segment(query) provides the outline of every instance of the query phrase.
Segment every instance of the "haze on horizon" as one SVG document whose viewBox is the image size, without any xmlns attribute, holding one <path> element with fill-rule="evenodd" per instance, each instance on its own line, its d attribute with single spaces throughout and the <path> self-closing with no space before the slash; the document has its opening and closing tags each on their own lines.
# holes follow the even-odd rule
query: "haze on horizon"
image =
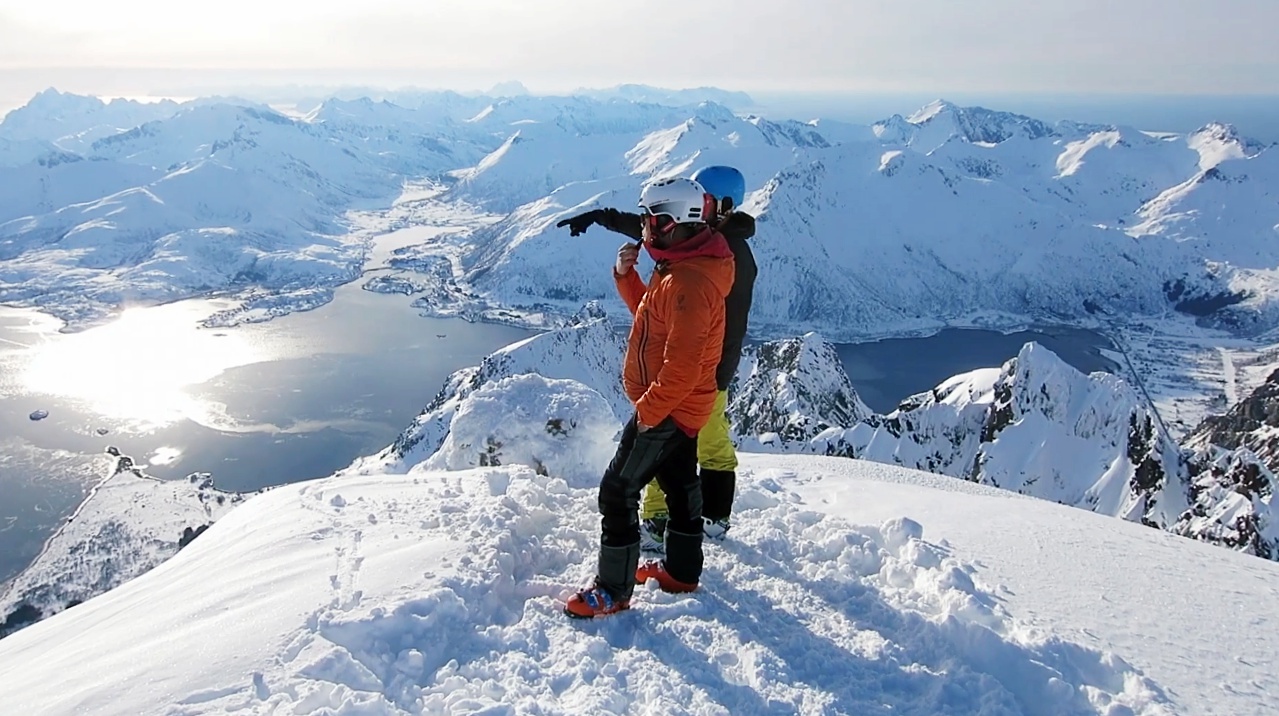
<svg viewBox="0 0 1279 716">
<path fill-rule="evenodd" d="M 746 91 L 867 92 L 1043 92 L 1177 94 L 1279 94 L 1279 58 L 1270 35 L 1279 22 L 1279 4 L 1240 0 L 1051 0 L 1030 5 L 1016 0 L 923 0 L 892 4 L 859 0 L 718 0 L 596 4 L 579 0 L 370 0 L 313 0 L 300 12 L 295 4 L 240 0 L 205 1 L 129 0 L 107 3 L 84 0 L 6 0 L 0 7 L 0 74 L 7 85 L 31 84 L 22 92 L 39 91 L 56 75 L 70 91 L 122 92 L 123 88 L 76 87 L 75 78 L 119 83 L 123 77 L 271 77 L 276 81 L 370 83 L 480 89 L 515 78 L 537 93 L 632 82 L 671 87 L 715 86 Z"/>
</svg>

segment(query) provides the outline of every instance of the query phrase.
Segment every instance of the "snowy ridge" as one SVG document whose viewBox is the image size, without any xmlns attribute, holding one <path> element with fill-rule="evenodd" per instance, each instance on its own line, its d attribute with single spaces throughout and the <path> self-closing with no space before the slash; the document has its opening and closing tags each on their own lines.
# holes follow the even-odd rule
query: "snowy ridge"
<svg viewBox="0 0 1279 716">
<path fill-rule="evenodd" d="M 328 710 L 384 714 L 493 710 L 511 713 L 626 713 L 639 707 L 699 714 L 758 713 L 1169 714 L 1178 708 L 1163 688 L 1122 656 L 1023 623 L 976 581 L 981 571 L 905 517 L 859 526 L 798 497 L 788 486 L 859 466 L 808 457 L 746 465 L 736 541 L 709 551 L 702 591 L 675 597 L 641 585 L 631 611 L 595 625 L 569 621 L 555 601 L 590 574 L 597 537 L 594 490 L 518 466 L 445 473 L 416 469 L 402 476 L 339 477 L 271 490 L 234 511 L 178 556 L 140 579 L 0 642 L 0 664 L 20 687 L 0 692 L 0 711 L 131 715 L 173 705 L 190 714 Z M 88 654 L 55 646 L 86 634 L 115 646 Z M 911 480 L 907 471 L 866 465 L 865 474 L 891 483 Z M 158 591 L 174 595 L 162 611 L 142 608 Z M 953 497 L 966 505 L 993 498 L 959 493 Z M 183 658 L 198 640 L 201 659 Z"/>
<path fill-rule="evenodd" d="M 78 155 L 46 153 L 12 166 L 4 166 L 0 160 L 0 185 L 5 186 L 5 193 L 0 198 L 0 225 L 15 219 L 45 215 L 70 206 L 90 203 L 132 188 L 147 185 L 164 176 L 163 172 L 150 167 L 109 160 L 87 160 Z M 4 141 L 0 139 L 0 156 L 4 153 Z"/>
<path fill-rule="evenodd" d="M 107 102 L 95 97 L 64 93 L 51 88 L 36 95 L 25 105 L 6 114 L 0 122 L 0 140 L 42 140 L 66 152 L 81 153 L 96 140 L 123 132 L 145 123 L 170 117 L 180 109 L 178 103 L 168 100 L 153 102 L 141 102 L 117 98 Z"/>
<path fill-rule="evenodd" d="M 43 619 L 121 585 L 163 563 L 245 499 L 243 495 L 217 490 L 208 474 L 195 473 L 183 481 L 162 481 L 145 475 L 128 456 L 116 456 L 110 474 L 95 486 L 78 509 L 48 542 L 34 562 L 0 590 L 0 638 L 29 623 Z"/>
</svg>

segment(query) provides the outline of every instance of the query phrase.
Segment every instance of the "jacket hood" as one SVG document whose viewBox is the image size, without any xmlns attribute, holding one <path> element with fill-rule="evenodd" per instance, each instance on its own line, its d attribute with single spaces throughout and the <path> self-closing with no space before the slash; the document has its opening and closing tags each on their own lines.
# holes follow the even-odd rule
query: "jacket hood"
<svg viewBox="0 0 1279 716">
<path fill-rule="evenodd" d="M 681 274 L 686 277 L 690 272 L 699 274 L 713 285 L 716 293 L 726 297 L 732 288 L 735 278 L 735 264 L 734 255 L 726 239 L 718 232 L 709 229 L 668 250 L 651 249 L 650 253 L 659 261 L 658 268 L 660 273 Z"/>
<path fill-rule="evenodd" d="M 703 231 L 688 239 L 672 247 L 665 249 L 660 249 L 646 242 L 644 246 L 652 258 L 657 262 L 673 263 L 697 257 L 728 258 L 734 256 L 724 236 L 708 227 Z"/>
</svg>

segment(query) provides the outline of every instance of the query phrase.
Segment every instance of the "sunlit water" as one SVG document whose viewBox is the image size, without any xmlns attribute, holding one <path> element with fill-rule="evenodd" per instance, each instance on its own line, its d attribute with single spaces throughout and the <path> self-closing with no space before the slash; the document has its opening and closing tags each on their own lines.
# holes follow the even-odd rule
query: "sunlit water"
<svg viewBox="0 0 1279 716">
<path fill-rule="evenodd" d="M 39 335 L 39 341 L 13 359 L 24 366 L 11 390 L 66 399 L 80 411 L 98 416 L 129 432 L 148 432 L 187 419 L 208 425 L 214 421 L 211 403 L 190 393 L 189 387 L 204 383 L 228 369 L 281 358 L 281 346 L 248 331 L 196 330 L 197 322 L 221 306 L 209 301 L 188 301 L 151 308 L 137 308 L 124 311 L 118 319 L 106 325 L 71 335 Z"/>
<path fill-rule="evenodd" d="M 160 478 L 180 478 L 192 472 L 211 472 L 221 488 L 244 490 L 324 476 L 390 444 L 432 398 L 452 371 L 477 363 L 494 350 L 531 335 L 516 328 L 420 317 L 405 296 L 368 293 L 356 282 L 338 289 L 334 302 L 315 310 L 233 329 L 200 329 L 199 321 L 227 304 L 200 299 L 125 311 L 116 321 L 78 333 L 59 334 L 60 323 L 35 311 L 0 307 L 0 582 L 22 568 L 111 463 L 102 451 L 116 445 Z M 426 236 L 419 227 L 411 238 L 398 234 L 387 237 L 394 246 L 421 240 Z M 371 267 L 379 266 L 387 248 L 380 246 Z M 29 415 L 44 410 L 49 416 L 34 422 Z"/>
</svg>

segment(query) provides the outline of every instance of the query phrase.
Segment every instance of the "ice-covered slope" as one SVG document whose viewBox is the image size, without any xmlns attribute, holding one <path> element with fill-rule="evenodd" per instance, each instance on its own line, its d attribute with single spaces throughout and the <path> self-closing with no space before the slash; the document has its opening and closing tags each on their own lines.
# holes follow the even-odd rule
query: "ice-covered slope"
<svg viewBox="0 0 1279 716">
<path fill-rule="evenodd" d="M 131 458 L 116 454 L 111 473 L 95 486 L 78 509 L 50 539 L 34 562 L 0 590 L 0 638 L 27 624 L 48 617 L 142 575 L 173 556 L 244 499 L 243 495 L 217 490 L 207 474 L 193 474 L 187 480 L 165 481 L 152 478 L 133 466 Z"/>
<path fill-rule="evenodd" d="M 189 714 L 327 710 L 388 714 L 489 709 L 510 713 L 625 713 L 639 707 L 695 714 L 757 713 L 1074 714 L 1265 713 L 1271 657 L 1259 650 L 1256 625 L 1273 624 L 1277 615 L 1259 595 L 1275 586 L 1279 573 L 1266 563 L 1203 559 L 1202 546 L 1099 518 L 1080 529 L 1077 512 L 886 466 L 817 457 L 747 457 L 742 485 L 743 505 L 730 542 L 710 547 L 702 590 L 675 597 L 641 585 L 632 611 L 597 624 L 569 621 L 555 600 L 591 574 L 597 530 L 593 487 L 517 467 L 335 478 L 272 490 L 234 511 L 166 565 L 103 596 L 0 642 L 0 663 L 13 686 L 0 692 L 0 711 L 60 713 L 147 713 L 174 706 Z M 1025 539 L 977 543 L 947 518 L 945 530 L 912 516 L 922 502 L 932 516 L 938 499 L 971 524 L 1006 534 L 1033 522 L 1036 535 L 1066 536 L 1053 551 L 1089 589 L 1046 589 L 1054 581 Z M 1157 619 L 1138 616 L 1134 602 L 1098 609 L 1094 595 L 1134 591 L 1188 594 L 1163 606 Z M 1195 643 L 1198 667 L 1190 669 L 1174 656 L 1188 620 L 1206 639 Z M 1252 626 L 1230 618 L 1223 606 L 1257 594 Z M 868 504 L 894 517 L 859 522 L 842 516 Z M 1215 680 L 1254 687 L 1217 692 Z M 1240 590 L 1224 591 L 1241 572 L 1249 575 Z M 841 492 L 819 492 L 844 486 L 855 489 L 855 505 Z M 1104 551 L 1113 558 L 1090 565 L 1089 556 Z"/>
</svg>

